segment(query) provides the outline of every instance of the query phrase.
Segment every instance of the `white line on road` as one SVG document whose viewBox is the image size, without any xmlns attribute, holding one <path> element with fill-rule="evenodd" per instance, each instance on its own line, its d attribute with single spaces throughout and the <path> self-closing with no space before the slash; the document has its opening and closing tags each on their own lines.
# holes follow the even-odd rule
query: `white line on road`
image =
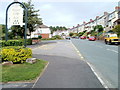
<svg viewBox="0 0 120 90">
<path fill-rule="evenodd" d="M 93 72 L 101 83 L 107 90 L 109 90 L 108 87 L 101 78 L 94 69 L 92 65 L 88 62 L 86 60 L 87 63 L 90 67 Z"/>
<path fill-rule="evenodd" d="M 106 50 L 111 51 L 113 52 L 118 53 L 118 51 L 110 49 L 106 49 Z"/>
<path fill-rule="evenodd" d="M 98 79 L 103 86 L 105 88 L 107 89 L 105 90 L 109 90 L 107 85 L 105 83 L 97 73 L 93 67 L 90 63 L 86 61 L 82 55 L 75 46 L 72 42 L 71 40 L 71 43 L 75 49 L 78 53 L 78 54 L 81 58 L 81 59 L 87 63 L 91 69 Z"/>
</svg>

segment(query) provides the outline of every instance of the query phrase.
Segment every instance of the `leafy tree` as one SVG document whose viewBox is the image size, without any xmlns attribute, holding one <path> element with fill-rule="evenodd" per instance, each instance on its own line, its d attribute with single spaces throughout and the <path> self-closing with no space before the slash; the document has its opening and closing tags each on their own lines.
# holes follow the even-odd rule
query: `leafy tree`
<svg viewBox="0 0 120 90">
<path fill-rule="evenodd" d="M 58 30 L 60 31 L 67 30 L 67 28 L 66 27 L 58 26 L 54 27 L 50 26 L 51 34 L 54 34 L 52 33 Z"/>
<path fill-rule="evenodd" d="M 103 25 L 98 25 L 94 27 L 94 30 L 100 32 L 101 32 L 105 29 L 101 26 Z"/>
<path fill-rule="evenodd" d="M 78 36 L 82 36 L 84 33 L 85 32 L 80 32 L 79 31 Z"/>
<path fill-rule="evenodd" d="M 120 36 L 120 24 L 118 25 L 116 25 L 115 28 L 111 29 L 118 35 L 119 38 Z"/>
<path fill-rule="evenodd" d="M 69 32 L 69 36 L 73 36 L 75 34 L 71 32 L 70 34 Z"/>
</svg>

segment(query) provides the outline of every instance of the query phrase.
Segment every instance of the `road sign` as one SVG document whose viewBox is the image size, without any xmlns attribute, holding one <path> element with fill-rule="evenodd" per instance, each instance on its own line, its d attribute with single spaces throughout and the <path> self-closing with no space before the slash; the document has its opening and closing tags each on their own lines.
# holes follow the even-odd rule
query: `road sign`
<svg viewBox="0 0 120 90">
<path fill-rule="evenodd" d="M 15 4 L 11 7 L 10 11 L 9 24 L 12 25 L 18 25 L 22 26 L 23 24 L 23 9 L 19 4 Z"/>
</svg>

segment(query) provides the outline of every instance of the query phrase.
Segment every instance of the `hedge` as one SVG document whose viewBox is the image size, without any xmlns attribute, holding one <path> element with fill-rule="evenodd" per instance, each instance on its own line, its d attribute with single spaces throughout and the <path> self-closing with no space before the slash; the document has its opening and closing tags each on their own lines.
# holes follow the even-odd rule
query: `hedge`
<svg viewBox="0 0 120 90">
<path fill-rule="evenodd" d="M 26 61 L 27 58 L 31 58 L 32 56 L 32 50 L 30 48 L 26 48 L 18 46 L 10 46 L 2 48 L 0 54 L 1 52 L 0 56 L 1 54 L 2 62 L 5 61 L 11 61 L 15 63 L 18 62 L 22 63 Z"/>
<path fill-rule="evenodd" d="M 4 40 L 0 40 L 0 44 L 2 47 L 7 46 L 23 46 L 24 44 L 24 40 L 10 40 L 6 41 Z M 27 39 L 27 45 L 31 45 L 32 43 L 32 39 Z"/>
</svg>

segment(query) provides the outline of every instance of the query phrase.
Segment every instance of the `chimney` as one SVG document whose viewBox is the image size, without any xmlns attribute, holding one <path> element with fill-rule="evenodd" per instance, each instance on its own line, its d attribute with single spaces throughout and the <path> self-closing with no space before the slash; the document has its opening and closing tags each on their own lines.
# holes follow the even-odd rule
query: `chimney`
<svg viewBox="0 0 120 90">
<path fill-rule="evenodd" d="M 91 20 L 90 18 L 90 22 L 93 22 L 92 18 Z"/>
<path fill-rule="evenodd" d="M 81 25 L 77 24 L 77 28 L 78 27 Z"/>
<path fill-rule="evenodd" d="M 96 16 L 96 19 L 100 18 L 98 17 L 100 16 Z"/>
<path fill-rule="evenodd" d="M 87 22 L 83 21 L 83 25 L 84 24 Z"/>
<path fill-rule="evenodd" d="M 116 6 L 115 9 L 116 10 L 120 10 L 120 6 Z"/>
<path fill-rule="evenodd" d="M 109 12 L 104 12 L 104 15 L 107 15 L 108 13 Z"/>
</svg>

